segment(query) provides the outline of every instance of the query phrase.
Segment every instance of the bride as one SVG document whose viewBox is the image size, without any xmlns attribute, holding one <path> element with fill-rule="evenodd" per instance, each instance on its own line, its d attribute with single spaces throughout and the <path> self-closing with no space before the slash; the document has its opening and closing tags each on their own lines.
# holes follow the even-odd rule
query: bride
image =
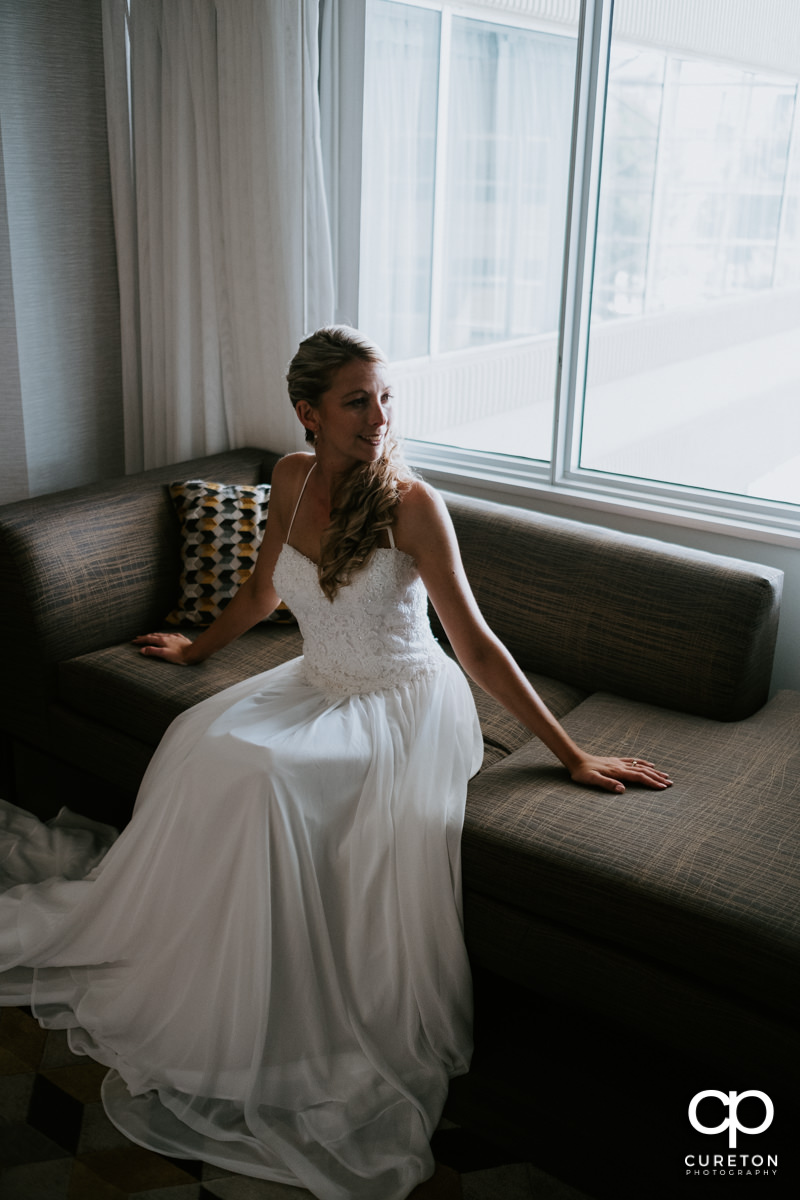
<svg viewBox="0 0 800 1200">
<path fill-rule="evenodd" d="M 155 632 L 136 639 L 144 655 L 187 666 L 205 659 L 286 602 L 299 619 L 305 654 L 201 703 L 174 721 L 149 765 L 130 825 L 105 853 L 94 851 L 69 878 L 40 863 L 39 882 L 18 882 L 0 897 L 0 1003 L 30 1004 L 43 1026 L 68 1028 L 71 1047 L 109 1066 L 102 1097 L 111 1120 L 131 1139 L 166 1155 L 206 1160 L 237 1172 L 305 1187 L 322 1200 L 402 1200 L 434 1172 L 429 1143 L 444 1104 L 449 1078 L 468 1070 L 471 1048 L 470 980 L 461 924 L 459 846 L 468 778 L 480 768 L 483 743 L 466 677 L 433 640 L 426 613 L 429 597 L 462 667 L 552 749 L 576 783 L 623 793 L 626 782 L 664 789 L 671 781 L 647 761 L 589 755 L 563 731 L 481 616 L 464 573 L 452 526 L 441 498 L 405 466 L 391 429 L 392 394 L 383 354 L 357 331 L 335 325 L 304 339 L 287 373 L 290 398 L 314 450 L 286 456 L 274 468 L 267 525 L 255 570 L 214 624 L 197 638 Z M 23 837 L 31 826 L 15 809 L 7 818 L 8 838 Z M 86 836 L 63 829 L 48 831 L 49 846 L 65 857 L 57 843 Z"/>
</svg>

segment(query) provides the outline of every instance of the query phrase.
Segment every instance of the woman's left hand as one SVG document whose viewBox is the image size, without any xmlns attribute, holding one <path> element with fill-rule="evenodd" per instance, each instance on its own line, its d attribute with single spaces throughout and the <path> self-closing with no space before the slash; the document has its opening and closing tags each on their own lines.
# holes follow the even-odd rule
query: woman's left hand
<svg viewBox="0 0 800 1200">
<path fill-rule="evenodd" d="M 599 787 L 605 790 L 619 793 L 625 791 L 625 782 L 660 790 L 670 787 L 672 782 L 668 775 L 646 760 L 634 758 L 621 758 L 587 755 L 579 765 L 571 773 L 571 777 L 574 782 L 589 786 Z"/>
</svg>

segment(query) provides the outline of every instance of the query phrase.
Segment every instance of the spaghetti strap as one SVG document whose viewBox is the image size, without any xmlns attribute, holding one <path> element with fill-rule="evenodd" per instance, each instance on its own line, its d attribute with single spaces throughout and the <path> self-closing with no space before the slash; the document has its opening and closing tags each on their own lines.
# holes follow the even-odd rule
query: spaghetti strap
<svg viewBox="0 0 800 1200">
<path fill-rule="evenodd" d="M 296 515 L 306 487 L 308 480 L 316 465 L 316 459 L 306 475 L 295 505 L 285 539 L 285 542 L 288 543 Z"/>
</svg>

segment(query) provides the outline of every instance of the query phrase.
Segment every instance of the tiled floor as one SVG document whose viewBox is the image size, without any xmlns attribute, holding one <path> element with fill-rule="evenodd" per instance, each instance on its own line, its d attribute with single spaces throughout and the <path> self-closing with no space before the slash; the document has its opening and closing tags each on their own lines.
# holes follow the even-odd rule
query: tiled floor
<svg viewBox="0 0 800 1200">
<path fill-rule="evenodd" d="M 98 1093 L 106 1069 L 69 1051 L 64 1032 L 44 1032 L 25 1010 L 0 1008 L 0 1194 L 4 1200 L 286 1200 L 302 1200 L 310 1194 L 296 1188 L 243 1177 L 199 1163 L 168 1159 L 129 1143 L 107 1120 Z M 582 1200 L 581 1194 L 523 1162 L 510 1162 L 507 1151 L 500 1150 L 474 1132 L 444 1121 L 433 1142 L 438 1165 L 435 1177 L 415 1190 L 414 1200 Z"/>
</svg>

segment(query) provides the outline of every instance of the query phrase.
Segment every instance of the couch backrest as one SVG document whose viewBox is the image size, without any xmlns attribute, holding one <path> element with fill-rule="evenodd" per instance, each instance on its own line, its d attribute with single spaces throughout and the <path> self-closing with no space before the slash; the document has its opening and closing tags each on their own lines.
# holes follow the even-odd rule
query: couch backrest
<svg viewBox="0 0 800 1200">
<path fill-rule="evenodd" d="M 11 730 L 35 716 L 25 701 L 45 703 L 52 684 L 54 663 L 124 640 L 161 624 L 177 598 L 180 529 L 165 484 L 194 477 L 246 484 L 268 479 L 277 456 L 261 450 L 244 449 L 202 458 L 0 507 L 0 627 L 14 631 L 4 647 L 4 676 L 10 681 L 0 695 L 0 725 Z"/>
<path fill-rule="evenodd" d="M 459 539 L 467 573 L 487 621 L 525 669 L 544 673 L 588 691 L 600 690 L 720 720 L 740 719 L 757 710 L 767 699 L 774 652 L 783 575 L 776 569 L 497 504 L 445 495 Z"/>
<path fill-rule="evenodd" d="M 603 690 L 718 719 L 738 719 L 755 711 L 768 697 L 783 574 L 778 570 L 500 505 L 449 495 L 447 501 L 457 530 L 468 575 L 487 620 L 525 669 L 542 672 L 586 690 Z M 10 683 L 0 691 L 0 725 L 11 729 L 34 717 L 21 693 L 45 702 L 53 663 L 123 640 L 162 622 L 177 597 L 178 530 L 165 485 L 176 479 L 202 478 L 245 483 L 268 479 L 278 455 L 250 447 L 2 507 L 0 517 L 0 627 L 12 631 L 4 647 L 4 676 Z"/>
</svg>

